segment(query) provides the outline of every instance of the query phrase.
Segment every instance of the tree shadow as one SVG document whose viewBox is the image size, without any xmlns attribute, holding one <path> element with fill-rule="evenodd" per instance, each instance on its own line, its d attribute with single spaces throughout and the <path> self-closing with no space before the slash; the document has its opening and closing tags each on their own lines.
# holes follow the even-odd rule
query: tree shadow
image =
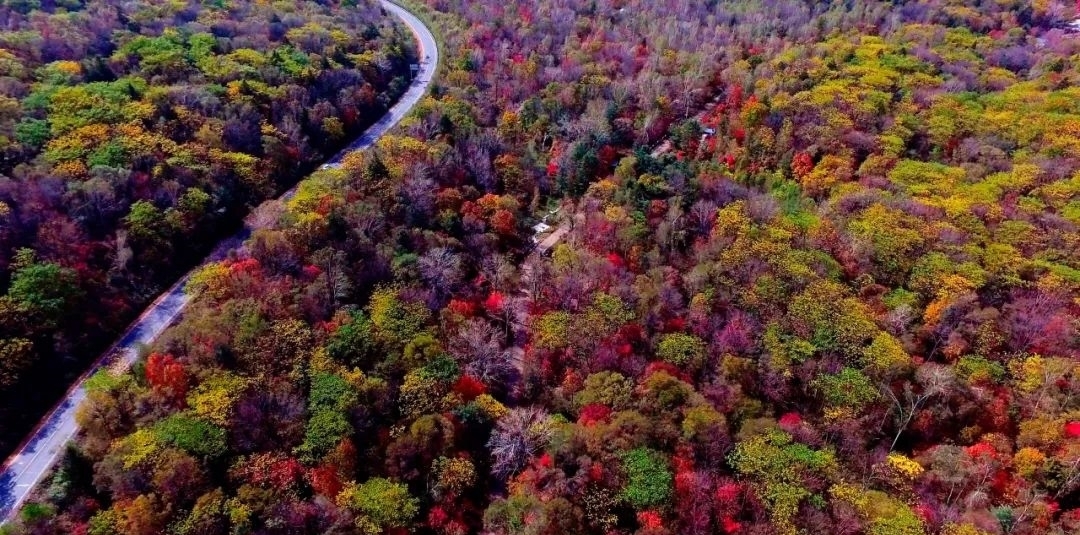
<svg viewBox="0 0 1080 535">
<path fill-rule="evenodd" d="M 8 470 L 0 474 L 0 522 L 6 520 L 13 511 L 12 510 L 16 501 L 15 492 L 15 480 L 13 472 Z"/>
</svg>

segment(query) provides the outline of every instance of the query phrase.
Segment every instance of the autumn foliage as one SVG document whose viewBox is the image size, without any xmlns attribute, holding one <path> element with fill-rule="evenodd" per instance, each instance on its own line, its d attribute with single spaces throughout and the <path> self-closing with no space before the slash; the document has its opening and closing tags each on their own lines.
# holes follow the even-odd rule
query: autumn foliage
<svg viewBox="0 0 1080 535">
<path fill-rule="evenodd" d="M 609 2 L 440 0 L 412 6 L 440 29 L 446 48 L 437 84 L 392 135 L 303 182 L 289 201 L 272 207 L 240 253 L 202 267 L 188 281 L 193 303 L 131 374 L 94 376 L 78 416 L 84 434 L 13 528 L 14 533 L 275 533 L 714 534 L 1025 535 L 1074 532 L 1080 527 L 1079 209 L 1080 111 L 1075 105 L 1079 40 L 1064 24 L 1077 14 L 1071 2 L 657 2 Z M 16 302 L 1 305 L 49 319 L 80 301 L 75 268 L 22 252 L 12 271 Z M 329 46 L 346 37 L 281 17 L 298 46 Z M 322 55 L 318 65 L 351 62 L 372 78 L 379 72 L 356 52 Z M 542 222 L 563 238 L 543 254 L 533 249 Z M 250 82 L 223 86 L 225 96 L 261 91 Z M 140 205 L 130 222 L 157 222 L 157 212 Z M 78 132 L 77 142 L 104 138 L 98 128 Z M 10 342 L 4 355 L 19 356 L 26 344 Z M 65 76 L 74 66 L 55 65 L 49 75 Z"/>
<path fill-rule="evenodd" d="M 0 452 L 6 453 L 69 386 L 65 381 L 81 372 L 154 297 L 205 256 L 216 242 L 234 231 L 247 210 L 290 186 L 378 118 L 405 88 L 408 68 L 406 40 L 374 2 L 299 2 L 288 6 L 243 0 L 187 2 L 76 0 L 44 1 L 10 1 L 0 5 L 0 77 L 0 161 L 0 294 L 8 311 L 0 314 Z M 33 251 L 34 260 L 24 267 L 25 251 Z M 500 216 L 500 229 L 514 223 Z"/>
</svg>

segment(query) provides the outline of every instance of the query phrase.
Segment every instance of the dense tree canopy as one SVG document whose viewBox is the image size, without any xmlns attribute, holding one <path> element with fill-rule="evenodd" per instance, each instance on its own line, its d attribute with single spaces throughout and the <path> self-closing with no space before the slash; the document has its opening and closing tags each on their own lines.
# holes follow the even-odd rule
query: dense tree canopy
<svg viewBox="0 0 1080 535">
<path fill-rule="evenodd" d="M 377 119 L 406 85 L 409 40 L 373 2 L 302 2 L 298 3 L 76 0 L 60 2 L 0 2 L 0 196 L 0 286 L 19 317 L 0 316 L 0 341 L 12 356 L 0 381 L 0 451 L 6 452 L 82 367 L 146 303 L 236 225 L 245 210 L 281 190 Z"/>
<path fill-rule="evenodd" d="M 274 223 L 253 234 L 242 253 L 200 269 L 191 279 L 192 306 L 131 374 L 96 376 L 79 417 L 86 432 L 12 531 L 16 533 L 225 533 L 786 534 L 956 535 L 1070 533 L 1080 528 L 1080 278 L 1076 85 L 1080 39 L 1064 29 L 1076 8 L 1064 2 L 806 2 L 791 0 L 715 2 L 434 0 L 414 7 L 441 32 L 445 59 L 436 87 L 392 136 L 303 182 L 294 198 L 259 211 Z M 529 253 L 534 224 L 544 219 L 566 233 L 548 256 Z M 17 269 L 61 279 L 65 268 L 25 254 Z M 148 68 L 182 57 L 164 44 L 154 48 Z M 26 140 L 44 135 L 27 124 Z"/>
</svg>

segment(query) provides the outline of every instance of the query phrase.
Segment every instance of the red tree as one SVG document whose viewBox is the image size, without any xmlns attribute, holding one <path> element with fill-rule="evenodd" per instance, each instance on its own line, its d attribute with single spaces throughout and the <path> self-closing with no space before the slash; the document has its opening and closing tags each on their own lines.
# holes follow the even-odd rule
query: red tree
<svg viewBox="0 0 1080 535">
<path fill-rule="evenodd" d="M 186 396 L 188 385 L 187 375 L 181 363 L 176 360 L 172 355 L 167 354 L 153 353 L 147 359 L 145 370 L 146 380 L 151 387 L 178 402 L 182 402 Z"/>
</svg>

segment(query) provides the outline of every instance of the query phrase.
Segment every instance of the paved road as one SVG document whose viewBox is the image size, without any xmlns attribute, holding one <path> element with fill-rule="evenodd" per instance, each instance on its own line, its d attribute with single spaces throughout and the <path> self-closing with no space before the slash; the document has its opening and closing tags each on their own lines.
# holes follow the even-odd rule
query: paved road
<svg viewBox="0 0 1080 535">
<path fill-rule="evenodd" d="M 120 338 L 118 342 L 93 364 L 69 390 L 63 399 L 47 414 L 17 451 L 4 463 L 0 472 L 0 523 L 10 520 L 40 481 L 62 454 L 66 444 L 76 436 L 78 429 L 74 416 L 78 406 L 86 398 L 85 379 L 106 366 L 125 371 L 137 359 L 137 348 L 153 341 L 171 324 L 187 305 L 189 297 L 182 291 L 190 272 L 152 303 Z M 347 153 L 366 148 L 401 120 L 425 94 L 438 64 L 438 51 L 433 34 L 419 19 L 401 7 L 386 0 L 379 0 L 385 9 L 403 21 L 417 38 L 421 60 L 419 73 L 410 88 L 384 116 L 355 141 L 328 161 L 324 166 L 337 167 Z M 205 262 L 220 260 L 231 250 L 241 245 L 251 229 L 245 228 L 236 235 L 222 241 Z M 295 191 L 294 187 L 281 197 L 288 200 Z"/>
</svg>

